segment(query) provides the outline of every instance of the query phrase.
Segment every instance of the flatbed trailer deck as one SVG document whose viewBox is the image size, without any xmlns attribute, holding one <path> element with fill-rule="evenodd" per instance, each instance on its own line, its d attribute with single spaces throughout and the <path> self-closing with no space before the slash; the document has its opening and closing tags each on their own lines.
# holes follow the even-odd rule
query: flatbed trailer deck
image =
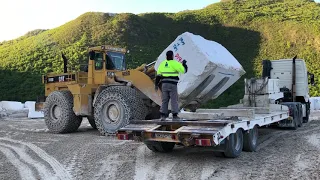
<svg viewBox="0 0 320 180">
<path fill-rule="evenodd" d="M 258 128 L 260 127 L 277 123 L 283 120 L 293 120 L 289 115 L 289 109 L 286 105 L 270 104 L 270 106 L 266 108 L 246 107 L 233 107 L 222 109 L 200 109 L 193 113 L 189 112 L 181 113 L 180 116 L 184 119 L 181 121 L 172 121 L 170 118 L 165 121 L 155 120 L 136 120 L 132 121 L 126 126 L 118 130 L 117 135 L 118 139 L 123 140 L 132 140 L 144 142 L 150 150 L 157 152 L 168 152 L 172 150 L 176 144 L 180 144 L 184 146 L 204 146 L 211 147 L 215 150 L 213 151 L 222 153 L 227 157 L 235 157 L 239 156 L 242 150 L 247 151 L 255 151 L 257 146 Z"/>
</svg>

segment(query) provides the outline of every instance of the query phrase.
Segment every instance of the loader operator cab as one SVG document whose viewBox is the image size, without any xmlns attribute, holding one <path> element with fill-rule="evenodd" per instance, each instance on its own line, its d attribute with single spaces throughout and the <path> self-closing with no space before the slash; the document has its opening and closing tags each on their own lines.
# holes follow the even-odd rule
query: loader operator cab
<svg viewBox="0 0 320 180">
<path fill-rule="evenodd" d="M 90 59 L 94 61 L 95 70 L 104 70 L 102 69 L 111 70 L 117 70 L 121 71 L 126 70 L 125 55 L 125 49 L 120 48 L 116 48 L 108 46 L 101 46 L 101 48 L 100 49 L 96 47 L 92 48 L 91 49 L 89 53 Z"/>
</svg>

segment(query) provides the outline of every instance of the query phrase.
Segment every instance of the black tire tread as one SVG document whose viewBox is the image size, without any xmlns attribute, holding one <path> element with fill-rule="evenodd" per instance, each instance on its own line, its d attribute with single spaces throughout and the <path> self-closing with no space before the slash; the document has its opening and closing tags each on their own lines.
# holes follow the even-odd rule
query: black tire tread
<svg viewBox="0 0 320 180">
<path fill-rule="evenodd" d="M 96 126 L 99 131 L 101 135 L 113 134 L 120 128 L 128 124 L 131 118 L 132 118 L 132 114 L 131 110 L 130 105 L 127 98 L 121 93 L 119 92 L 110 91 L 110 89 L 106 87 L 99 95 L 94 106 L 94 118 Z M 124 113 L 119 126 L 116 128 L 108 126 L 109 127 L 105 127 L 103 123 L 104 121 L 101 117 L 101 113 L 104 103 L 110 100 L 115 100 L 119 101 L 122 105 L 124 109 Z"/>
<path fill-rule="evenodd" d="M 95 123 L 94 117 L 93 116 L 89 116 L 87 117 L 89 124 L 90 124 L 92 128 L 97 129 L 97 127 Z"/>
<path fill-rule="evenodd" d="M 146 145 L 151 151 L 156 152 L 160 152 L 165 153 L 170 152 L 174 149 L 175 143 L 171 142 L 145 142 Z"/>
<path fill-rule="evenodd" d="M 231 158 L 235 158 L 239 156 L 243 148 L 243 134 L 241 129 L 238 129 L 237 132 L 229 135 L 229 140 L 227 140 L 226 145 L 226 149 L 224 153 L 225 157 Z M 241 133 L 241 147 L 239 151 L 240 152 L 237 152 L 233 149 L 236 147 L 233 147 L 233 141 L 235 141 L 235 138 L 236 134 L 239 130 L 239 133 Z"/>
<path fill-rule="evenodd" d="M 46 101 L 44 104 L 44 116 L 45 122 L 49 130 L 50 131 L 54 133 L 69 133 L 74 132 L 78 129 L 81 124 L 82 120 L 82 117 L 78 116 L 76 116 L 73 110 L 73 96 L 70 91 L 66 90 L 61 90 L 63 91 L 55 91 L 50 94 L 46 99 Z M 62 107 L 61 108 L 61 117 L 58 121 L 57 123 L 52 122 L 52 120 L 50 117 L 50 107 L 55 104 Z"/>
<path fill-rule="evenodd" d="M 250 152 L 255 152 L 257 148 L 257 141 L 255 147 L 252 143 L 252 134 L 245 132 L 243 135 L 243 151 Z M 253 129 L 252 129 L 248 131 L 253 131 Z M 256 128 L 258 127 L 253 127 Z"/>
<path fill-rule="evenodd" d="M 129 102 L 129 106 L 131 109 L 131 113 L 132 111 L 133 115 L 130 119 L 143 120 L 146 118 L 148 112 L 148 108 L 146 107 L 137 90 L 128 86 L 111 86 L 107 88 L 109 93 L 113 92 L 118 93 L 122 95 L 127 98 L 127 101 Z"/>
</svg>

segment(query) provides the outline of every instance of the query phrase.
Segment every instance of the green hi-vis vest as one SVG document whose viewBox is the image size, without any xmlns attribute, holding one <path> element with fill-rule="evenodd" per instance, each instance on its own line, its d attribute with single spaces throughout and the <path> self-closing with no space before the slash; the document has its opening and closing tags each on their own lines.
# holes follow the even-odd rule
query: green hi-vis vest
<svg viewBox="0 0 320 180">
<path fill-rule="evenodd" d="M 175 60 L 163 60 L 165 61 L 161 62 L 158 68 L 157 73 L 158 75 L 162 75 L 164 77 L 175 76 L 179 76 L 179 73 L 185 73 L 185 70 L 182 64 L 179 62 Z"/>
</svg>

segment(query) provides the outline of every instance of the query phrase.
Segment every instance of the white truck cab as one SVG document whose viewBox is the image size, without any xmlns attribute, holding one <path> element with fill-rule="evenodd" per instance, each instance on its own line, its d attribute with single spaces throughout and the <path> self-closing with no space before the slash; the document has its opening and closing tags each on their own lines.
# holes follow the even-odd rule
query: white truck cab
<svg viewBox="0 0 320 180">
<path fill-rule="evenodd" d="M 295 56 L 293 59 L 266 60 L 263 61 L 263 77 L 269 77 L 269 79 L 279 79 L 279 83 L 280 91 L 284 93 L 284 97 L 278 100 L 281 102 L 298 102 L 302 103 L 303 114 L 303 118 L 304 122 L 308 122 L 310 112 L 309 89 L 308 84 L 314 85 L 314 75 L 308 72 L 304 59 L 298 59 L 297 60 Z"/>
</svg>

